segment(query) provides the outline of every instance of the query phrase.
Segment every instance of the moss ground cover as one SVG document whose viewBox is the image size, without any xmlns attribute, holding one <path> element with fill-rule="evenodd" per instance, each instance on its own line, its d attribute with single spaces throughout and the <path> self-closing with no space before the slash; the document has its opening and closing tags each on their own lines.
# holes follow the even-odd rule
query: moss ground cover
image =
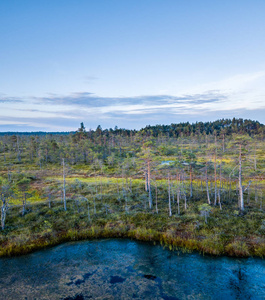
<svg viewBox="0 0 265 300">
<path fill-rule="evenodd" d="M 180 204 L 180 214 L 177 213 L 177 204 L 175 199 L 172 203 L 172 218 L 168 214 L 168 199 L 166 182 L 158 181 L 158 213 L 156 213 L 154 202 L 150 210 L 148 206 L 148 195 L 144 190 L 144 182 L 140 180 L 132 180 L 132 191 L 122 191 L 122 183 L 126 187 L 126 182 L 121 179 L 88 180 L 74 179 L 70 178 L 68 182 L 67 203 L 67 212 L 63 208 L 62 199 L 55 194 L 51 202 L 50 209 L 47 198 L 36 201 L 29 197 L 26 209 L 26 213 L 22 215 L 22 205 L 14 205 L 10 207 L 7 217 L 5 230 L 1 231 L 0 236 L 1 249 L 0 256 L 9 256 L 23 254 L 39 249 L 66 241 L 110 237 L 123 237 L 158 243 L 173 249 L 181 249 L 185 251 L 190 251 L 194 250 L 214 255 L 248 256 L 252 255 L 264 257 L 265 253 L 265 220 L 263 211 L 255 201 L 255 195 L 251 193 L 251 200 L 243 214 L 238 211 L 236 202 L 230 203 L 224 199 L 222 211 L 218 206 L 213 206 L 206 225 L 204 219 L 200 214 L 198 207 L 207 201 L 199 189 L 195 189 L 193 199 L 188 199 L 186 211 L 182 200 Z M 58 178 L 52 183 L 57 186 Z"/>
<path fill-rule="evenodd" d="M 171 249 L 194 250 L 214 255 L 249 256 L 265 256 L 265 159 L 265 144 L 264 131 L 256 130 L 248 121 L 246 132 L 253 127 L 247 136 L 240 133 L 240 125 L 235 133 L 229 131 L 229 126 L 225 126 L 227 133 L 218 132 L 218 128 L 213 132 L 189 133 L 185 128 L 185 134 L 164 132 L 163 134 L 120 131 L 77 132 L 69 135 L 12 135 L 0 136 L 0 196 L 1 211 L 0 256 L 9 256 L 22 254 L 70 240 L 89 239 L 108 237 L 121 237 L 132 238 L 161 244 Z M 62 161 L 65 161 L 65 186 L 63 180 L 63 170 Z M 240 201 L 241 190 L 244 198 L 243 207 Z M 67 210 L 64 209 L 64 188 Z"/>
</svg>

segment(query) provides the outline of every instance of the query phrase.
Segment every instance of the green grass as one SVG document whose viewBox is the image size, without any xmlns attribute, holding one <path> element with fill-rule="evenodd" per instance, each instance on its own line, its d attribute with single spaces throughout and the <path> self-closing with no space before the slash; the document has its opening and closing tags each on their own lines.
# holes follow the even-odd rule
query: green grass
<svg viewBox="0 0 265 300">
<path fill-rule="evenodd" d="M 64 144 L 57 140 L 60 151 L 49 149 L 53 162 L 45 161 L 40 169 L 37 152 L 31 160 L 27 140 L 20 144 L 23 149 L 21 164 L 17 162 L 16 148 L 0 153 L 0 188 L 6 185 L 10 185 L 9 203 L 10 207 L 7 213 L 6 228 L 0 231 L 0 256 L 9 256 L 23 254 L 66 241 L 110 237 L 123 237 L 155 242 L 171 249 L 181 249 L 185 251 L 196 251 L 213 255 L 250 256 L 265 256 L 265 202 L 264 204 L 265 188 L 264 140 L 257 144 L 257 172 L 254 172 L 253 156 L 254 140 L 249 145 L 249 153 L 244 153 L 243 164 L 243 185 L 247 187 L 249 180 L 253 180 L 250 186 L 250 203 L 247 203 L 247 191 L 245 195 L 245 213 L 238 211 L 237 180 L 238 147 L 229 147 L 229 143 L 234 141 L 232 137 L 226 139 L 226 150 L 223 154 L 220 142 L 218 142 L 217 165 L 222 161 L 222 179 L 225 188 L 221 196 L 222 210 L 217 206 L 212 205 L 207 225 L 199 210 L 200 205 L 206 203 L 205 162 L 208 161 L 209 184 L 211 201 L 214 202 L 214 173 L 213 160 L 214 136 L 207 149 L 203 137 L 201 142 L 191 144 L 180 139 L 166 139 L 151 148 L 155 154 L 151 170 L 153 206 L 151 211 L 148 207 L 148 194 L 144 189 L 145 184 L 144 177 L 146 165 L 140 154 L 143 147 L 143 141 L 130 142 L 130 137 L 121 144 L 121 152 L 116 140 L 113 149 L 110 142 L 106 148 L 96 143 L 88 146 L 90 161 L 101 159 L 102 168 L 93 166 L 93 162 L 86 164 L 82 163 L 82 157 L 75 162 L 75 154 L 81 154 L 77 144 L 69 151 L 70 139 Z M 193 178 L 193 196 L 190 200 L 189 167 L 181 164 L 185 159 L 184 152 L 191 149 L 196 156 Z M 180 170 L 185 175 L 182 192 L 185 191 L 187 198 L 187 210 L 185 210 L 183 196 L 180 202 L 180 215 L 177 214 L 177 192 L 179 185 L 175 176 Z M 61 157 L 67 153 L 66 160 L 66 184 L 67 212 L 63 210 L 62 195 L 62 172 Z M 171 194 L 172 217 L 169 217 L 168 200 L 168 172 L 172 178 L 171 182 L 175 198 L 174 204 Z M 155 193 L 154 184 L 155 176 L 158 190 L 158 215 L 155 209 Z M 22 196 L 27 193 L 26 215 L 22 216 Z M 176 165 L 161 167 L 160 162 L 169 160 L 176 161 Z M 158 153 L 159 145 L 168 148 L 168 155 Z M 115 159 L 111 167 L 108 163 L 107 157 L 113 154 Z M 51 208 L 48 207 L 48 194 L 52 199 Z M 217 169 L 217 184 L 219 188 L 219 169 Z M 231 195 L 229 191 L 229 174 L 231 178 Z M 88 217 L 88 203 L 90 210 L 90 221 Z M 94 202 L 97 206 L 94 214 Z M 12 175 L 8 181 L 8 173 Z M 201 192 L 201 177 L 203 181 Z M 135 160 L 133 164 L 131 157 Z"/>
<path fill-rule="evenodd" d="M 256 208 L 253 202 L 247 208 L 247 214 L 239 215 L 235 204 L 225 206 L 221 212 L 218 207 L 212 207 L 212 212 L 208 219 L 208 224 L 204 224 L 204 218 L 199 214 L 198 206 L 206 202 L 205 199 L 188 201 L 188 208 L 185 212 L 181 202 L 181 214 L 177 216 L 176 203 L 172 205 L 173 217 L 168 217 L 166 190 L 160 187 L 158 207 L 160 212 L 156 214 L 155 209 L 144 209 L 144 199 L 148 200 L 141 184 L 140 188 L 134 181 L 133 190 L 137 193 L 129 196 L 127 201 L 128 211 L 125 210 L 126 203 L 124 199 L 117 200 L 117 194 L 113 193 L 116 188 L 115 183 L 106 185 L 103 194 L 96 197 L 96 214 L 94 214 L 93 202 L 94 196 L 87 195 L 90 211 L 90 221 L 87 214 L 87 201 L 67 200 L 67 212 L 63 210 L 63 205 L 59 199 L 53 199 L 51 210 L 46 202 L 32 202 L 28 204 L 26 214 L 22 216 L 21 206 L 14 206 L 8 211 L 5 231 L 0 231 L 0 241 L 1 247 L 0 256 L 9 256 L 25 254 L 43 248 L 67 241 L 111 237 L 123 237 L 158 243 L 173 250 L 196 251 L 213 255 L 226 255 L 243 257 L 252 255 L 263 257 L 265 253 L 265 241 L 264 237 L 265 223 L 263 212 Z"/>
</svg>

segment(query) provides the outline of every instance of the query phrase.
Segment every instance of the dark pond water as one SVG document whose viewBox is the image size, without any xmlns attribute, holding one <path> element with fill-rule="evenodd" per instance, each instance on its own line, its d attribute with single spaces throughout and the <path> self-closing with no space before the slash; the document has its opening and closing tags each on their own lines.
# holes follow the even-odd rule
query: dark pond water
<svg viewBox="0 0 265 300">
<path fill-rule="evenodd" d="M 161 247 L 135 241 L 114 239 L 112 240 L 104 240 L 69 243 L 21 257 L 0 259 L 0 299 L 81 299 L 163 299 L 167 300 L 182 299 L 265 299 L 265 261 L 258 259 L 234 259 L 225 257 L 217 258 L 195 254 L 187 254 L 172 252 Z"/>
</svg>

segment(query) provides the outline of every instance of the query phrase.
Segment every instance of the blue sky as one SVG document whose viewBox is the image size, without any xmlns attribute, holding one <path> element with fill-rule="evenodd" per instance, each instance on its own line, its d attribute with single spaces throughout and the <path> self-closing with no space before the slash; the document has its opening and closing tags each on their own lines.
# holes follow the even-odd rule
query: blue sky
<svg viewBox="0 0 265 300">
<path fill-rule="evenodd" d="M 19 1 L 0 1 L 0 131 L 33 131 L 37 130 L 56 131 L 76 130 L 82 120 L 87 128 L 94 128 L 100 124 L 104 129 L 116 126 L 126 128 L 140 128 L 150 124 L 166 124 L 187 121 L 194 122 L 236 117 L 249 118 L 265 123 L 265 0 L 244 1 L 230 0 L 219 1 L 197 0 L 91 0 Z"/>
</svg>

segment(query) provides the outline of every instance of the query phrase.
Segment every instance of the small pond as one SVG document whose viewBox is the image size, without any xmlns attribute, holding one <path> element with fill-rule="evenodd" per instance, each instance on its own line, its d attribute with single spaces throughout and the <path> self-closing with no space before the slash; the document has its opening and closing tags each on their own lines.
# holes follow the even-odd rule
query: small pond
<svg viewBox="0 0 265 300">
<path fill-rule="evenodd" d="M 255 258 L 243 259 L 203 256 L 197 253 L 193 254 L 173 252 L 151 244 L 128 240 L 116 239 L 107 239 L 92 241 L 74 242 L 68 243 L 20 257 L 0 259 L 0 299 L 65 299 L 69 300 L 96 299 L 163 299 L 167 300 L 182 299 L 265 299 L 265 261 Z"/>
</svg>

